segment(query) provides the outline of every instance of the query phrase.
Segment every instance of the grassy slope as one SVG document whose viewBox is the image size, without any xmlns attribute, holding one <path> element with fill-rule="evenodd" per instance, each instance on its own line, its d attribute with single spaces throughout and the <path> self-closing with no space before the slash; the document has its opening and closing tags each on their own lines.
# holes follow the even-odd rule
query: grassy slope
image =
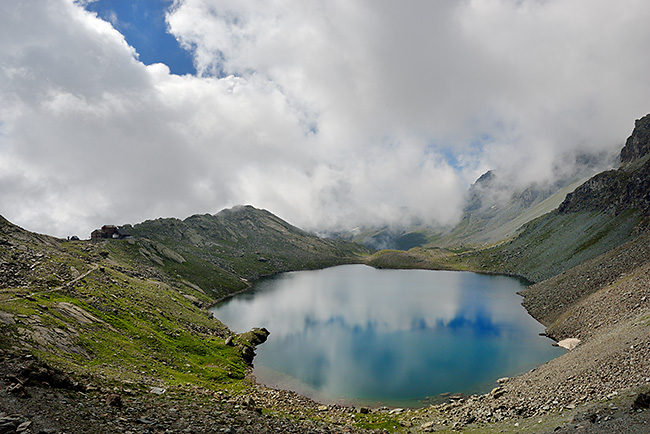
<svg viewBox="0 0 650 434">
<path fill-rule="evenodd" d="M 119 257 L 124 254 L 120 245 L 112 241 L 97 245 L 81 242 L 61 242 L 51 239 L 45 244 L 37 240 L 16 242 L 5 237 L 2 252 L 3 259 L 13 259 L 26 279 L 17 284 L 4 286 L 0 294 L 3 320 L 0 324 L 7 348 L 24 346 L 54 365 L 98 381 L 163 386 L 189 382 L 212 388 L 235 384 L 244 377 L 246 366 L 238 349 L 224 344 L 224 340 L 230 333 L 225 326 L 194 304 L 198 301 L 207 303 L 212 300 L 188 285 L 170 284 L 149 277 L 141 271 L 124 264 Z"/>
<path fill-rule="evenodd" d="M 488 217 L 475 218 L 469 214 L 454 230 L 434 241 L 434 245 L 456 246 L 462 244 L 472 246 L 483 246 L 488 245 L 515 237 L 518 233 L 519 227 L 556 209 L 564 200 L 567 194 L 583 183 L 587 179 L 582 179 L 560 189 L 554 194 L 538 202 L 534 203 L 529 208 L 522 208 L 520 204 L 513 200 L 492 216 Z"/>
<path fill-rule="evenodd" d="M 355 246 L 345 243 L 330 243 L 294 228 L 269 213 L 247 208 L 246 215 L 259 218 L 224 223 L 213 217 L 196 216 L 186 233 L 179 230 L 177 220 L 160 220 L 146 226 L 158 237 L 158 241 L 139 238 L 123 240 L 107 240 L 97 243 L 82 241 L 67 242 L 50 237 L 29 233 L 0 218 L 0 347 L 13 351 L 25 346 L 48 362 L 94 381 L 152 386 L 170 386 L 188 383 L 212 389 L 226 387 L 240 388 L 248 365 L 243 354 L 251 345 L 247 335 L 235 336 L 234 345 L 226 345 L 225 340 L 233 334 L 205 309 L 219 297 L 247 288 L 249 279 L 289 269 L 316 268 L 355 260 Z M 168 237 L 167 229 L 176 226 L 178 238 Z M 226 231 L 232 239 L 217 238 L 225 233 L 217 230 Z M 238 225 L 248 225 L 249 229 L 238 229 Z"/>
<path fill-rule="evenodd" d="M 566 214 L 554 212 L 541 217 L 526 225 L 518 237 L 507 243 L 468 255 L 467 259 L 477 270 L 517 275 L 521 276 L 533 282 L 538 282 L 552 277 L 621 245 L 637 236 L 637 231 L 644 218 L 640 212 L 632 210 L 615 216 L 602 212 L 582 211 Z"/>
<path fill-rule="evenodd" d="M 531 314 L 548 327 L 547 334 L 558 334 L 559 338 L 569 337 L 555 331 L 563 321 L 569 317 L 576 306 L 584 302 L 593 294 L 605 290 L 609 290 L 627 281 L 650 261 L 650 233 L 644 233 L 622 245 L 553 277 L 530 287 L 521 294 L 525 296 L 524 305 Z M 632 297 L 626 296 L 620 303 L 617 308 L 621 308 Z"/>
<path fill-rule="evenodd" d="M 646 218 L 641 212 L 632 210 L 614 216 L 603 212 L 583 211 L 566 214 L 561 214 L 555 211 L 530 222 L 523 227 L 519 236 L 510 241 L 478 250 L 454 250 L 435 248 L 415 248 L 408 251 L 379 251 L 366 260 L 369 265 L 386 268 L 413 268 L 448 269 L 512 275 L 522 277 L 532 282 L 539 282 L 561 273 L 588 260 L 598 256 L 635 238 L 638 234 L 638 229 L 646 224 Z"/>
<path fill-rule="evenodd" d="M 323 239 L 296 228 L 267 211 L 247 206 L 223 211 L 216 215 L 195 215 L 182 221 L 177 219 L 160 219 L 146 222 L 127 228 L 135 236 L 147 238 L 150 242 L 140 243 L 137 249 L 139 256 L 134 253 L 134 257 L 152 265 L 156 264 L 172 276 L 179 275 L 197 285 L 205 291 L 218 298 L 240 291 L 248 286 L 248 282 L 278 272 L 319 268 L 344 263 L 359 262 L 361 256 L 370 253 L 367 249 L 353 243 Z"/>
</svg>

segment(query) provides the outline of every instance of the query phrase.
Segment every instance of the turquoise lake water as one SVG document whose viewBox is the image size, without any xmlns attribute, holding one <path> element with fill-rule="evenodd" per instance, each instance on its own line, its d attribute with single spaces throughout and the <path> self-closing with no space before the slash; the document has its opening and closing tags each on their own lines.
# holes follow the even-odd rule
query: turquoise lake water
<svg viewBox="0 0 650 434">
<path fill-rule="evenodd" d="M 520 374 L 562 354 L 564 350 L 551 346 L 552 341 L 539 335 L 545 328 L 526 313 L 516 292 L 525 287 L 518 279 L 461 272 L 413 270 L 380 270 L 361 265 L 345 265 L 321 270 L 286 273 L 258 282 L 252 289 L 212 308 L 214 315 L 236 332 L 248 331 L 253 327 L 266 327 L 271 333 L 267 342 L 258 346 L 254 372 L 259 382 L 269 386 L 292 390 L 321 401 L 375 405 L 415 406 L 424 404 L 428 398 L 447 393 L 484 393 L 490 391 L 498 378 Z"/>
</svg>

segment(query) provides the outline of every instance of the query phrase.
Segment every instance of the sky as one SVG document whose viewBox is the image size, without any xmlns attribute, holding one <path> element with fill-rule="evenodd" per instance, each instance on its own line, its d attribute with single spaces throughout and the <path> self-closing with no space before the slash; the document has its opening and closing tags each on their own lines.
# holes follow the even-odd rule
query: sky
<svg viewBox="0 0 650 434">
<path fill-rule="evenodd" d="M 27 229 L 61 237 L 76 235 L 86 239 L 94 228 L 107 224 L 137 223 L 149 219 L 211 213 L 243 203 L 266 209 L 306 230 L 327 231 L 370 225 L 423 223 L 433 225 L 452 225 L 461 215 L 466 189 L 484 172 L 493 168 L 512 189 L 549 183 L 576 153 L 617 153 L 633 129 L 634 120 L 650 112 L 650 25 L 650 2 L 643 0 L 448 0 L 435 1 L 341 0 L 134 0 L 3 0 L 0 15 L 0 215 Z"/>
</svg>

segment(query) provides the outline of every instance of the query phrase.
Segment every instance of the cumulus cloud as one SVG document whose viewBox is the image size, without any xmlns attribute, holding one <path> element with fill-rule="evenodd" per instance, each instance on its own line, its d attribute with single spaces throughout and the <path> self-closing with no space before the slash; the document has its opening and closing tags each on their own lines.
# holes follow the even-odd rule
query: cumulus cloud
<svg viewBox="0 0 650 434">
<path fill-rule="evenodd" d="M 462 208 L 462 193 L 482 172 L 493 168 L 516 185 L 551 181 L 563 152 L 616 152 L 631 131 L 634 119 L 648 113 L 650 57 L 644 55 L 650 35 L 650 6 L 639 0 L 616 2 L 585 0 L 476 0 L 431 2 L 347 1 L 291 2 L 287 1 L 175 0 L 166 15 L 169 31 L 193 54 L 198 76 L 174 76 L 164 64 L 145 65 L 116 29 L 72 0 L 8 0 L 0 17 L 0 214 L 26 228 L 56 235 L 86 235 L 95 227 L 108 223 L 134 223 L 150 218 L 212 212 L 243 202 L 263 207 L 304 228 L 318 230 L 400 222 L 453 223 Z"/>
</svg>

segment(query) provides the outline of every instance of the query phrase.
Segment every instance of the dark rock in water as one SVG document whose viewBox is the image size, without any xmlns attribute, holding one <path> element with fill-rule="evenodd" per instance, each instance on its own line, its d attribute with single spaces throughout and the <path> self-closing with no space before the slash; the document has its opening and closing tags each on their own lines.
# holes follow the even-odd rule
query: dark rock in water
<svg viewBox="0 0 650 434">
<path fill-rule="evenodd" d="M 264 343 L 267 339 L 270 333 L 266 328 L 255 328 L 250 331 L 254 334 L 254 339 L 251 339 L 251 343 L 254 345 L 258 345 Z"/>
<path fill-rule="evenodd" d="M 254 349 L 252 347 L 246 346 L 241 346 L 240 349 L 241 349 L 241 353 L 243 358 L 246 363 L 251 364 L 256 354 Z"/>
<path fill-rule="evenodd" d="M 639 409 L 650 408 L 650 393 L 640 393 L 637 397 L 631 407 L 635 410 Z"/>
</svg>

